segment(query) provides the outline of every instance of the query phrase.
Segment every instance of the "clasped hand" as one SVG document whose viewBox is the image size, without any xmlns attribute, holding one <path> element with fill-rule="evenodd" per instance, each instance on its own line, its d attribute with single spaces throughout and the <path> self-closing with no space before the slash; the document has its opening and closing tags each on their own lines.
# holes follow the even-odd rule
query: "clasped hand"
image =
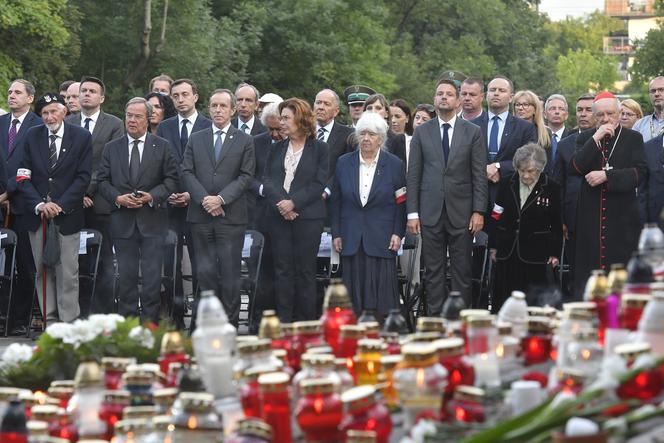
<svg viewBox="0 0 664 443">
<path fill-rule="evenodd" d="M 131 209 L 135 209 L 140 208 L 144 205 L 149 203 L 152 199 L 151 195 L 146 192 L 141 192 L 138 197 L 131 193 L 121 195 L 116 198 L 116 203 L 121 206 Z"/>
<path fill-rule="evenodd" d="M 294 204 L 292 200 L 280 200 L 276 206 L 281 216 L 286 220 L 292 221 L 300 215 L 294 211 Z"/>
<path fill-rule="evenodd" d="M 216 195 L 211 195 L 204 197 L 201 203 L 203 208 L 213 217 L 221 216 L 225 216 L 225 212 L 222 206 L 222 201 L 220 197 Z"/>
<path fill-rule="evenodd" d="M 56 203 L 52 202 L 47 202 L 42 205 L 40 210 L 42 218 L 51 219 L 55 218 L 58 215 L 63 211 L 61 207 Z"/>
</svg>

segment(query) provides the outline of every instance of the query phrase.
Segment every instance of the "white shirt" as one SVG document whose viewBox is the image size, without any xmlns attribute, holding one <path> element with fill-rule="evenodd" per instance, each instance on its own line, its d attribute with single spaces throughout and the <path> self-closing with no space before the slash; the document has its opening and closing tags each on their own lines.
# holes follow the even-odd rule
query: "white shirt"
<svg viewBox="0 0 664 443">
<path fill-rule="evenodd" d="M 562 139 L 562 136 L 565 130 L 565 126 L 564 125 L 557 131 L 553 132 L 553 135 L 557 136 L 557 140 L 559 143 Z"/>
<path fill-rule="evenodd" d="M 197 111 L 194 111 L 193 114 L 186 118 L 189 122 L 186 124 L 187 128 L 187 132 L 188 136 L 191 136 L 194 124 L 195 124 L 198 115 Z M 178 133 L 181 133 L 182 129 L 182 122 L 185 118 L 186 117 L 182 117 L 179 113 L 178 116 Z"/>
<path fill-rule="evenodd" d="M 334 119 L 332 119 L 328 124 L 322 127 L 325 131 L 324 130 L 324 135 L 322 141 L 326 142 L 327 143 L 329 136 L 333 126 L 334 126 Z M 317 122 L 316 129 L 316 138 L 318 138 L 318 133 L 321 127 Z"/>
<path fill-rule="evenodd" d="M 290 191 L 290 187 L 294 178 L 295 173 L 303 152 L 304 151 L 304 147 L 297 152 L 294 152 L 290 143 L 286 153 L 284 161 L 285 175 L 284 182 L 283 186 L 287 193 Z"/>
<path fill-rule="evenodd" d="M 502 137 L 507 119 L 509 114 L 509 110 L 507 110 L 499 114 L 495 114 L 489 110 L 488 113 L 487 138 L 487 149 L 490 141 L 492 128 L 494 123 L 493 117 L 497 115 L 499 117 L 498 122 L 498 132 L 497 137 L 498 149 L 500 149 Z"/>
<path fill-rule="evenodd" d="M 80 115 L 81 121 L 81 127 L 85 128 L 85 120 L 88 118 L 92 119 L 91 120 L 88 125 L 90 134 L 91 133 L 93 133 L 95 127 L 101 111 L 97 110 L 94 114 L 88 116 L 84 115 L 82 111 L 81 111 Z"/>
<path fill-rule="evenodd" d="M 138 140 L 139 141 L 138 146 L 139 156 L 139 160 L 142 160 L 143 152 L 147 133 L 141 137 L 137 139 L 132 138 L 130 135 L 127 135 L 128 141 L 128 155 L 129 163 L 131 162 L 131 158 L 134 140 Z"/>
<path fill-rule="evenodd" d="M 358 153 L 360 162 L 359 173 L 359 193 L 362 206 L 366 206 L 371 189 L 376 170 L 378 160 L 380 153 L 380 148 L 373 160 L 369 161 L 364 160 L 360 151 L 358 148 Z"/>
<path fill-rule="evenodd" d="M 524 205 L 532 191 L 537 182 L 537 181 L 533 182 L 533 184 L 529 186 L 520 181 L 520 206 L 522 209 Z"/>
<path fill-rule="evenodd" d="M 406 167 L 408 166 L 410 150 L 410 145 L 412 138 L 412 136 L 407 134 L 405 134 L 405 138 L 406 156 Z"/>
<path fill-rule="evenodd" d="M 213 153 L 214 151 L 214 145 L 217 141 L 217 137 L 221 137 L 221 140 L 222 148 L 225 141 L 225 138 L 231 125 L 229 121 L 224 128 L 220 128 L 218 127 L 213 123 L 213 128 L 212 126 L 213 134 Z M 217 134 L 221 130 L 221 134 Z"/>
<path fill-rule="evenodd" d="M 245 132 L 247 134 L 251 134 L 255 121 L 255 115 L 251 115 L 253 116 L 246 122 L 243 122 L 241 118 L 239 116 L 238 119 L 238 129 L 243 130 L 241 129 L 243 124 L 247 125 L 247 128 Z"/>
<path fill-rule="evenodd" d="M 20 116 L 15 116 L 13 113 L 11 116 L 9 125 L 8 130 L 8 134 L 11 129 L 13 120 L 18 119 L 18 123 L 16 125 L 16 131 L 18 135 L 18 133 L 23 122 L 28 113 L 27 111 Z"/>
</svg>

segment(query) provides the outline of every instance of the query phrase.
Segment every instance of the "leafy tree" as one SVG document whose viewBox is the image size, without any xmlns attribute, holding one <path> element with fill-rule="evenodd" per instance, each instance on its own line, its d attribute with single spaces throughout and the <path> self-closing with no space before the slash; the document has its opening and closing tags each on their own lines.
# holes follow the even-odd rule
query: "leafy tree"
<svg viewBox="0 0 664 443">
<path fill-rule="evenodd" d="M 631 71 L 633 78 L 633 82 L 640 83 L 645 83 L 655 76 L 664 75 L 664 66 L 662 62 L 664 59 L 664 26 L 660 25 L 658 28 L 652 29 L 647 33 L 645 39 L 639 43 L 634 62 Z"/>
<path fill-rule="evenodd" d="M 590 51 L 586 49 L 582 49 L 577 51 L 570 50 L 566 55 L 562 55 L 558 57 L 556 70 L 561 86 L 562 91 L 565 95 L 575 97 L 585 92 L 592 91 L 600 91 L 606 89 L 611 89 L 613 85 L 618 79 L 615 63 L 611 58 L 595 55 Z"/>
</svg>

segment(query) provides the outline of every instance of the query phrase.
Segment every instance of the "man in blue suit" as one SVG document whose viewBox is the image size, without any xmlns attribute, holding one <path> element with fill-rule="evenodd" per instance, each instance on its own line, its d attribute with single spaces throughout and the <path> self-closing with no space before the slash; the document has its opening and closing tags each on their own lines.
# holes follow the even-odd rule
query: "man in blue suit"
<svg viewBox="0 0 664 443">
<path fill-rule="evenodd" d="M 664 207 L 664 135 L 660 135 L 648 141 L 644 146 L 648 171 L 647 179 L 642 185 L 639 190 L 639 204 L 642 224 L 647 223 L 657 223 L 661 229 L 664 228 L 664 222 L 662 218 L 662 211 Z"/>
<path fill-rule="evenodd" d="M 8 90 L 8 105 L 10 112 L 0 117 L 0 150 L 6 162 L 6 171 L 9 179 L 6 187 L 10 201 L 17 185 L 14 178 L 23 154 L 22 144 L 26 134 L 31 127 L 42 124 L 42 120 L 29 109 L 34 100 L 35 87 L 25 79 L 15 79 L 11 84 Z M 18 213 L 19 207 L 10 202 L 8 211 L 11 215 L 9 226 L 17 233 L 16 262 L 17 284 L 16 293 L 22 296 L 13 297 L 12 304 L 9 308 L 10 323 L 9 330 L 11 335 L 25 335 L 33 290 L 35 269 L 27 231 L 14 220 Z"/>
<path fill-rule="evenodd" d="M 482 136 L 488 149 L 486 170 L 489 183 L 490 204 L 492 205 L 496 195 L 499 181 L 511 175 L 514 171 L 512 160 L 515 153 L 518 148 L 530 142 L 537 142 L 537 132 L 534 125 L 509 113 L 509 107 L 514 95 L 514 85 L 507 77 L 497 76 L 488 84 L 487 93 L 488 112 L 483 114 L 471 122 L 481 127 Z"/>
<path fill-rule="evenodd" d="M 157 135 L 169 141 L 172 151 L 172 156 L 176 161 L 179 180 L 178 190 L 167 198 L 170 227 L 178 236 L 175 284 L 175 294 L 167 294 L 167 298 L 174 300 L 173 314 L 175 325 L 180 328 L 184 327 L 183 319 L 184 311 L 184 293 L 182 275 L 182 268 L 183 246 L 186 242 L 189 257 L 191 261 L 194 291 L 196 287 L 196 264 L 190 230 L 186 221 L 187 211 L 190 200 L 190 195 L 185 189 L 182 174 L 182 163 L 186 145 L 191 135 L 196 132 L 211 127 L 211 121 L 197 112 L 196 107 L 199 97 L 196 83 L 189 79 L 178 79 L 171 85 L 171 96 L 179 115 L 162 121 L 157 128 Z M 167 254 L 164 258 L 164 269 L 172 269 L 173 254 Z"/>
<path fill-rule="evenodd" d="M 79 301 L 78 256 L 80 232 L 84 225 L 83 198 L 91 178 L 92 149 L 90 132 L 64 122 L 67 110 L 63 99 L 58 93 L 48 93 L 39 99 L 36 106 L 41 112 L 44 124 L 30 129 L 26 135 L 24 143 L 24 156 L 16 173 L 17 191 L 17 204 L 22 206 L 22 212 L 17 221 L 25 226 L 28 231 L 37 272 L 37 290 L 42 313 L 48 322 L 59 321 L 71 322 L 80 315 Z M 43 266 L 44 232 L 48 223 L 55 223 L 57 230 L 57 241 L 60 252 L 60 263 L 48 268 Z M 42 281 L 45 275 L 46 283 Z"/>
</svg>

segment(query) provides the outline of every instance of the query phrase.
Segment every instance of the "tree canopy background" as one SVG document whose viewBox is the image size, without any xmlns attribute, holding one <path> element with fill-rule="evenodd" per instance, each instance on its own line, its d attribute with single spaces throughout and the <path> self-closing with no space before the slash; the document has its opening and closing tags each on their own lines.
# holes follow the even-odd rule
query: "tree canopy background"
<svg viewBox="0 0 664 443">
<path fill-rule="evenodd" d="M 150 78 L 161 73 L 195 79 L 200 89 L 199 109 L 203 107 L 209 92 L 219 87 L 233 88 L 241 81 L 251 82 L 262 92 L 275 92 L 285 97 L 298 96 L 312 101 L 317 91 L 327 86 L 341 94 L 349 84 L 366 84 L 392 98 L 404 98 L 412 104 L 432 101 L 434 83 L 442 71 L 451 69 L 488 80 L 497 74 L 512 78 L 516 89 L 530 89 L 542 97 L 563 92 L 572 104 L 580 93 L 609 88 L 617 78 L 617 59 L 602 53 L 602 38 L 625 25 L 598 13 L 582 18 L 553 22 L 535 10 L 536 1 L 512 0 L 375 0 L 364 2 L 348 0 L 242 0 L 118 0 L 101 2 L 85 0 L 0 0 L 0 86 L 6 88 L 12 78 L 23 77 L 32 81 L 40 92 L 56 90 L 62 81 L 92 74 L 103 79 L 107 86 L 105 109 L 118 115 L 129 97 L 146 93 Z M 664 28 L 653 30 L 641 45 L 632 73 L 639 84 L 662 70 Z"/>
</svg>

